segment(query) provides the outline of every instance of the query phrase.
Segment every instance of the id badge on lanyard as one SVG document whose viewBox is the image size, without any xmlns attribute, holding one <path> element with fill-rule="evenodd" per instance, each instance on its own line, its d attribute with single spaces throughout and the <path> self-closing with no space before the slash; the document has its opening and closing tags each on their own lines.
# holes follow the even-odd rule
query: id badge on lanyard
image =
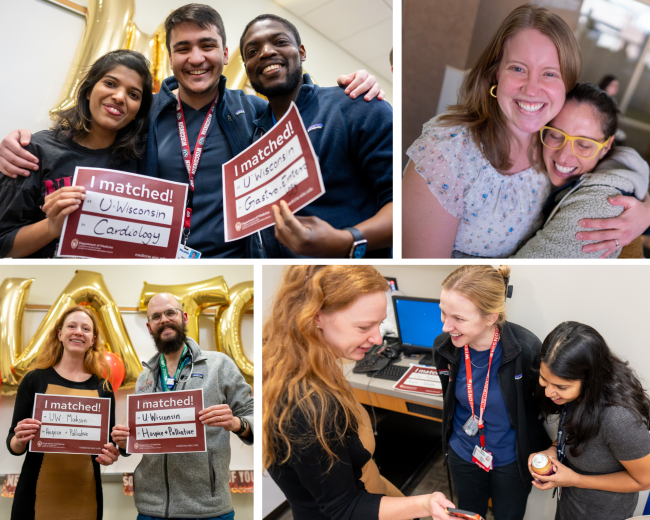
<svg viewBox="0 0 650 520">
<path fill-rule="evenodd" d="M 193 210 L 193 196 L 195 184 L 195 177 L 201 157 L 205 141 L 212 119 L 218 96 L 213 101 L 201 127 L 194 150 L 194 154 L 191 153 L 188 141 L 188 137 L 180 95 L 180 90 L 178 96 L 178 100 L 176 112 L 178 131 L 184 163 L 189 177 L 189 188 L 187 196 L 186 209 L 184 217 L 184 240 L 183 245 L 186 246 L 190 231 L 192 210 Z"/>
<path fill-rule="evenodd" d="M 493 469 L 493 454 L 485 449 L 485 436 L 483 416 L 486 407 L 489 384 L 491 366 L 495 350 L 500 337 L 498 327 L 495 327 L 495 331 L 489 357 L 488 370 L 481 399 L 479 416 L 477 417 L 474 412 L 473 383 L 470 357 L 468 344 L 464 346 L 464 354 L 465 358 L 468 399 L 471 410 L 471 416 L 463 427 L 463 431 L 469 436 L 474 436 L 478 434 L 480 439 L 480 446 L 475 446 L 472 456 L 472 461 L 487 472 Z"/>
</svg>

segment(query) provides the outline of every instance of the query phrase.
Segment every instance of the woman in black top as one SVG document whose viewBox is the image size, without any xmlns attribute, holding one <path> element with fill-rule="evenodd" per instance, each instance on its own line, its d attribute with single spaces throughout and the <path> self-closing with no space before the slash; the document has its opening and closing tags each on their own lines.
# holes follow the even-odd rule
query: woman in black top
<svg viewBox="0 0 650 520">
<path fill-rule="evenodd" d="M 34 135 L 26 150 L 38 157 L 40 168 L 28 177 L 11 178 L 0 174 L 0 257 L 53 257 L 65 218 L 79 207 L 85 198 L 84 188 L 70 186 L 76 166 L 82 166 L 138 172 L 138 161 L 144 154 L 143 134 L 147 128 L 148 115 L 152 100 L 152 80 L 147 61 L 139 52 L 125 50 L 108 52 L 95 62 L 77 89 L 75 106 L 56 114 L 57 120 L 53 128 Z"/>
<path fill-rule="evenodd" d="M 537 479 L 533 485 L 543 490 L 561 487 L 561 493 L 557 505 L 556 520 L 572 520 L 578 518 L 588 518 L 592 520 L 621 520 L 633 516 L 637 504 L 639 491 L 650 489 L 650 400 L 634 371 L 611 351 L 602 336 L 590 326 L 575 322 L 563 322 L 545 338 L 540 354 L 541 358 L 537 395 L 544 417 L 559 413 L 560 421 L 558 435 L 554 445 L 543 453 L 550 457 L 556 473 L 546 478 L 530 472 Z"/>
<path fill-rule="evenodd" d="M 93 313 L 84 307 L 74 307 L 64 312 L 50 334 L 47 343 L 41 350 L 33 368 L 24 376 L 18 389 L 11 427 L 7 439 L 7 446 L 11 454 L 18 456 L 24 453 L 42 423 L 32 417 L 35 393 L 111 398 L 110 429 L 114 424 L 114 395 L 110 384 L 103 374 L 110 374 L 110 369 L 105 360 L 105 348 L 97 340 L 98 323 Z M 120 452 L 111 444 L 105 444 L 102 455 L 95 456 L 67 454 L 27 452 L 16 489 L 12 511 L 11 520 L 30 520 L 36 517 L 100 520 L 103 514 L 103 502 L 99 464 L 108 466 L 117 460 Z"/>
<path fill-rule="evenodd" d="M 375 446 L 370 420 L 367 413 L 357 400 L 341 369 L 340 360 L 361 360 L 370 347 L 383 341 L 378 327 L 386 317 L 388 283 L 372 266 L 292 266 L 287 268 L 263 333 L 263 442 L 264 466 L 288 499 L 295 520 L 361 519 L 403 520 L 432 515 L 437 520 L 448 518 L 442 508 L 454 506 L 440 493 L 407 497 L 380 475 L 372 456 Z"/>
</svg>

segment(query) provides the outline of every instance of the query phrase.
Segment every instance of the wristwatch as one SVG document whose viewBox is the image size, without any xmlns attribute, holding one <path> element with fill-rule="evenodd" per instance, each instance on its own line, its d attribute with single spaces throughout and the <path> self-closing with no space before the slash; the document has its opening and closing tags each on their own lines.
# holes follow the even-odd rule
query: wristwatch
<svg viewBox="0 0 650 520">
<path fill-rule="evenodd" d="M 367 241 L 361 232 L 357 228 L 353 227 L 347 227 L 343 230 L 349 231 L 353 237 L 353 244 L 350 251 L 349 258 L 355 258 L 359 259 L 364 257 L 366 252 L 367 246 Z"/>
<path fill-rule="evenodd" d="M 234 432 L 236 435 L 240 435 L 244 433 L 248 427 L 248 423 L 245 418 L 241 417 L 239 417 L 241 425 L 241 426 L 239 430 Z"/>
</svg>

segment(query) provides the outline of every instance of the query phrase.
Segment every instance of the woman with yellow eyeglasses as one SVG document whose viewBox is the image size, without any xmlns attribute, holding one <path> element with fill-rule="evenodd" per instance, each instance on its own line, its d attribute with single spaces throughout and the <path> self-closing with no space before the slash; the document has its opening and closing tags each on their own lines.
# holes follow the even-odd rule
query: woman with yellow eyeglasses
<svg viewBox="0 0 650 520">
<path fill-rule="evenodd" d="M 618 110 L 613 99 L 597 87 L 588 83 L 579 83 L 567 95 L 565 104 L 559 114 L 539 131 L 543 146 L 543 158 L 549 178 L 554 187 L 543 208 L 545 225 L 515 254 L 516 258 L 597 258 L 601 253 L 584 253 L 581 249 L 586 243 L 575 236 L 585 229 L 579 226 L 580 219 L 602 219 L 617 216 L 623 212 L 623 207 L 609 204 L 607 198 L 621 194 L 635 197 L 641 200 L 648 191 L 649 175 L 649 166 L 634 149 L 623 147 L 614 147 L 614 135 L 616 131 Z M 616 247 L 608 252 L 607 258 L 616 258 L 622 253 L 617 241 Z M 639 246 L 638 252 L 631 251 L 628 256 L 643 256 Z"/>
</svg>

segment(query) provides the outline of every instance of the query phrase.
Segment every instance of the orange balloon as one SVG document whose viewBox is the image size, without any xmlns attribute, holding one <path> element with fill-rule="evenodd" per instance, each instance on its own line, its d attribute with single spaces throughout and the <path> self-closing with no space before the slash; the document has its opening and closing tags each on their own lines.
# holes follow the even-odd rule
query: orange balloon
<svg viewBox="0 0 650 520">
<path fill-rule="evenodd" d="M 125 366 L 121 357 L 114 353 L 110 352 L 106 352 L 105 358 L 111 370 L 111 377 L 110 382 L 115 393 L 124 380 L 126 372 L 125 370 Z"/>
</svg>

